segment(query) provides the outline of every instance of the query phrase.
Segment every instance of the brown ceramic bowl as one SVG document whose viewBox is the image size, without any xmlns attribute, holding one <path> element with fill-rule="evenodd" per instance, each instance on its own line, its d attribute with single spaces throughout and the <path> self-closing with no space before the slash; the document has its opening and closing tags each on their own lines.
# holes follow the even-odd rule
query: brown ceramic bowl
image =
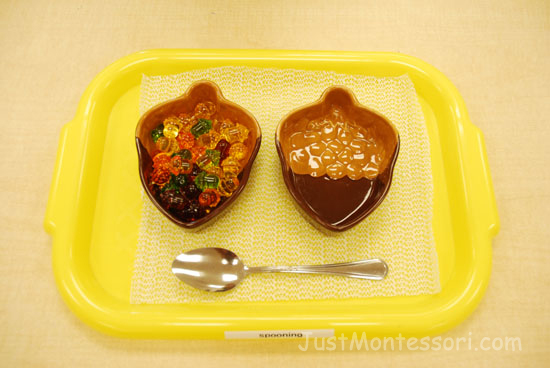
<svg viewBox="0 0 550 368">
<path fill-rule="evenodd" d="M 142 184 L 148 196 L 153 203 L 166 217 L 179 226 L 186 228 L 195 228 L 206 223 L 219 214 L 237 198 L 244 188 L 249 177 L 252 166 L 260 147 L 261 141 L 261 132 L 259 124 L 251 113 L 234 103 L 224 98 L 219 87 L 215 83 L 208 81 L 198 81 L 191 85 L 185 94 L 175 99 L 164 102 L 152 108 L 141 117 L 136 128 L 136 142 L 139 161 L 139 171 Z M 230 197 L 203 217 L 197 220 L 189 222 L 183 221 L 164 209 L 154 196 L 149 187 L 148 182 L 152 168 L 152 156 L 158 151 L 151 137 L 151 131 L 161 123 L 168 115 L 183 113 L 192 113 L 196 104 L 205 101 L 212 101 L 217 107 L 216 117 L 228 118 L 245 126 L 250 132 L 246 142 L 248 151 L 244 167 L 238 176 L 239 186 Z"/>
<path fill-rule="evenodd" d="M 375 210 L 385 197 L 390 187 L 394 167 L 398 154 L 400 141 L 398 132 L 389 120 L 380 114 L 369 109 L 359 103 L 354 95 L 349 89 L 339 86 L 327 88 L 319 100 L 311 104 L 299 108 L 291 112 L 280 122 L 276 132 L 275 141 L 281 163 L 284 180 L 289 191 L 301 209 L 308 215 L 324 227 L 333 231 L 344 231 L 354 226 Z M 304 131 L 306 122 L 325 116 L 333 107 L 338 108 L 346 117 L 357 125 L 370 131 L 377 144 L 383 147 L 385 154 L 380 164 L 377 177 L 373 180 L 362 178 L 358 180 L 353 180 L 346 176 L 339 179 L 332 179 L 325 175 L 314 177 L 308 174 L 295 174 L 290 167 L 289 160 L 291 149 L 290 137 L 296 132 Z"/>
</svg>

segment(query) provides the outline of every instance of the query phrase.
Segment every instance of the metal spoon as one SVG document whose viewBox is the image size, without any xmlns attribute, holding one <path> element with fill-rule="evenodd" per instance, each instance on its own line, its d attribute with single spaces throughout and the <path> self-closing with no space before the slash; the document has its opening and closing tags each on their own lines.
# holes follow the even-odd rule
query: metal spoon
<svg viewBox="0 0 550 368">
<path fill-rule="evenodd" d="M 324 274 L 336 275 L 362 279 L 381 280 L 385 277 L 388 271 L 388 267 L 384 261 L 377 258 L 352 262 L 322 265 L 246 267 L 234 252 L 221 248 L 199 248 L 180 254 L 174 261 L 172 265 L 172 272 L 182 281 L 193 287 L 207 291 L 226 291 L 236 287 L 249 273 L 270 272 Z"/>
</svg>

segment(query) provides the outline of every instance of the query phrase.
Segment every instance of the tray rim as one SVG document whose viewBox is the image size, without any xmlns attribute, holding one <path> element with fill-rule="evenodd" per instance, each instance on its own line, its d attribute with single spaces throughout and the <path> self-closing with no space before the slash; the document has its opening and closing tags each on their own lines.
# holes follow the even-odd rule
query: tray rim
<svg viewBox="0 0 550 368">
<path fill-rule="evenodd" d="M 491 241 L 499 229 L 499 222 L 483 137 L 479 129 L 470 122 L 464 102 L 454 85 L 440 72 L 422 60 L 402 54 L 381 52 L 304 51 L 284 50 L 228 50 L 160 49 L 143 51 L 123 57 L 99 73 L 90 84 L 82 96 L 74 119 L 62 128 L 60 141 L 44 223 L 45 229 L 53 238 L 52 262 L 57 286 L 63 298 L 76 315 L 89 324 L 106 333 L 127 337 L 198 338 L 223 338 L 223 331 L 236 330 L 258 330 L 255 319 L 263 319 L 265 329 L 280 329 L 282 319 L 285 326 L 298 326 L 303 329 L 332 327 L 348 336 L 354 331 L 369 328 L 368 336 L 393 336 L 398 332 L 411 336 L 431 335 L 443 332 L 464 320 L 477 306 L 487 286 L 491 268 Z M 468 223 L 474 234 L 472 263 L 465 289 L 454 298 L 445 299 L 437 295 L 431 296 L 438 306 L 430 312 L 386 314 L 371 310 L 387 305 L 387 301 L 370 298 L 346 300 L 336 314 L 330 304 L 331 300 L 313 301 L 317 304 L 315 313 L 308 310 L 309 301 L 259 302 L 243 302 L 238 304 L 244 309 L 249 305 L 262 305 L 261 310 L 244 316 L 233 310 L 219 310 L 220 303 L 193 310 L 193 306 L 178 306 L 182 315 L 175 320 L 166 319 L 174 316 L 172 305 L 129 305 L 116 300 L 98 299 L 86 291 L 101 287 L 96 280 L 80 280 L 77 266 L 84 266 L 70 257 L 75 234 L 71 230 L 76 221 L 74 214 L 79 196 L 78 187 L 74 188 L 75 179 L 79 186 L 83 177 L 79 169 L 85 162 L 85 146 L 76 148 L 71 143 L 74 137 L 86 138 L 92 127 L 86 122 L 94 107 L 91 102 L 94 96 L 103 92 L 114 78 L 126 75 L 142 63 L 152 62 L 162 58 L 171 58 L 175 60 L 293 60 L 383 62 L 397 63 L 410 67 L 433 81 L 434 85 L 448 98 L 458 117 L 459 153 L 468 164 L 460 163 L 464 174 L 471 179 L 466 194 L 471 199 L 480 202 L 469 209 L 474 211 Z M 281 316 L 281 303 L 292 304 L 296 310 L 293 314 Z M 356 312 L 357 306 L 365 307 L 367 312 Z M 406 297 L 410 304 L 419 297 Z M 68 149 L 79 154 L 73 155 L 65 154 Z M 108 92 L 113 95 L 117 93 L 116 87 Z M 69 174 L 62 177 L 61 172 Z"/>
</svg>

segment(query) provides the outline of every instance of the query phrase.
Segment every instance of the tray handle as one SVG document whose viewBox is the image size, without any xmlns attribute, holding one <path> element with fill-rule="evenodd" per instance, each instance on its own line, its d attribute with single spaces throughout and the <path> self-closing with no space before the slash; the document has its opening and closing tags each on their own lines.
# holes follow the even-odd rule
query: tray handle
<svg viewBox="0 0 550 368">
<path fill-rule="evenodd" d="M 70 200 L 67 194 L 74 186 L 74 180 L 77 173 L 75 169 L 76 159 L 74 152 L 77 130 L 73 120 L 63 126 L 61 131 L 54 169 L 46 211 L 44 223 L 44 227 L 47 232 L 53 235 L 57 226 L 62 218 L 62 215 L 70 204 Z"/>
<path fill-rule="evenodd" d="M 464 126 L 465 140 L 464 139 L 465 151 L 465 170 L 469 173 L 468 178 L 467 188 L 472 207 L 472 212 L 475 216 L 475 225 L 480 227 L 480 230 L 487 233 L 490 238 L 494 237 L 498 233 L 500 226 L 495 196 L 492 183 L 484 138 L 480 129 L 468 121 Z"/>
</svg>

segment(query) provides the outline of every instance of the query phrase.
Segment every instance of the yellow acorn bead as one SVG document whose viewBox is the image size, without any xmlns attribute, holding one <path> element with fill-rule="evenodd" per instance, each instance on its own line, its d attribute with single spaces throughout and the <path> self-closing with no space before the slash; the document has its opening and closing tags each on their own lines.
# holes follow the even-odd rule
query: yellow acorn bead
<svg viewBox="0 0 550 368">
<path fill-rule="evenodd" d="M 225 119 L 223 120 L 219 120 L 214 122 L 213 127 L 216 132 L 220 133 L 225 129 L 230 128 L 235 126 L 235 123 L 229 119 Z"/>
<path fill-rule="evenodd" d="M 208 165 L 210 166 L 205 167 L 205 171 L 206 171 L 211 174 L 214 174 L 220 178 L 223 178 L 224 176 L 224 172 L 222 168 L 218 166 L 212 165 Z"/>
<path fill-rule="evenodd" d="M 196 117 L 199 118 L 208 118 L 215 114 L 216 110 L 216 105 L 212 102 L 208 101 L 206 102 L 202 102 L 197 104 L 194 111 Z"/>
<path fill-rule="evenodd" d="M 179 130 L 181 130 L 184 124 L 182 119 L 178 117 L 174 116 L 171 116 L 167 118 L 163 121 L 164 126 L 169 125 L 171 124 L 176 126 L 179 132 Z"/>
<path fill-rule="evenodd" d="M 221 165 L 224 173 L 224 176 L 232 177 L 233 176 L 237 176 L 240 171 L 241 168 L 239 162 L 234 158 L 230 156 L 223 161 Z"/>
<path fill-rule="evenodd" d="M 234 177 L 229 177 L 222 179 L 218 187 L 218 192 L 223 196 L 229 196 L 237 189 L 239 185 L 239 181 L 237 177 L 233 176 Z"/>
<path fill-rule="evenodd" d="M 238 142 L 243 142 L 247 139 L 249 132 L 247 128 L 240 124 L 237 124 L 236 126 L 228 128 L 223 129 L 221 133 L 222 137 L 232 144 Z"/>
<path fill-rule="evenodd" d="M 171 154 L 176 152 L 179 151 L 179 146 L 176 140 L 172 138 L 163 137 L 159 137 L 159 138 L 156 143 L 156 147 L 163 152 Z"/>
<path fill-rule="evenodd" d="M 233 157 L 237 160 L 242 160 L 246 155 L 248 151 L 247 147 L 242 143 L 238 142 L 233 144 L 232 144 L 229 149 L 229 156 Z"/>
<path fill-rule="evenodd" d="M 179 130 L 177 126 L 173 124 L 165 124 L 164 127 L 163 131 L 163 135 L 168 138 L 175 138 L 178 136 Z"/>
</svg>

